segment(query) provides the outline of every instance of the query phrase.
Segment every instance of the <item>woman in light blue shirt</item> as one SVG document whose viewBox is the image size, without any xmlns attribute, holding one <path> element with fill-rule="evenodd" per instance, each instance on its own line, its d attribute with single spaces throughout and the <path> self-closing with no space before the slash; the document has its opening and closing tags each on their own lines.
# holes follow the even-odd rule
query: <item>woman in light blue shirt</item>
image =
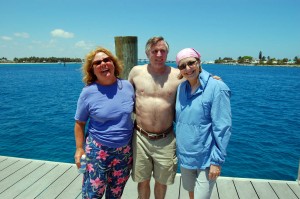
<svg viewBox="0 0 300 199">
<path fill-rule="evenodd" d="M 226 150 L 231 134 L 231 113 L 230 98 L 231 94 L 230 90 L 223 81 L 214 79 L 209 73 L 201 68 L 201 57 L 199 52 L 192 48 L 185 48 L 178 53 L 176 59 L 180 73 L 178 77 L 180 79 L 184 77 L 186 80 L 179 85 L 177 90 L 176 105 L 176 135 L 177 155 L 179 159 L 182 178 L 183 182 L 183 186 L 189 193 L 190 199 L 197 198 L 206 199 L 210 198 L 213 187 L 221 171 L 221 167 L 225 160 Z"/>
</svg>

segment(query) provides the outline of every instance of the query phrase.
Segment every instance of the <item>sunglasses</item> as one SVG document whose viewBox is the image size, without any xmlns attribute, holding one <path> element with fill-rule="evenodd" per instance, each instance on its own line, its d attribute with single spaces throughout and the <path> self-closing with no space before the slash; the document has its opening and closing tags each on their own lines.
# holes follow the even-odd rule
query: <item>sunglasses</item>
<svg viewBox="0 0 300 199">
<path fill-rule="evenodd" d="M 181 70 L 186 69 L 187 64 L 189 66 L 195 66 L 195 65 L 197 62 L 197 60 L 193 61 L 189 61 L 186 63 L 184 63 L 180 65 L 178 65 L 178 69 Z"/>
<path fill-rule="evenodd" d="M 108 57 L 106 58 L 105 58 L 102 60 L 97 60 L 92 63 L 93 66 L 97 65 L 95 66 L 97 66 L 101 64 L 103 61 L 105 63 L 113 61 Z"/>
</svg>

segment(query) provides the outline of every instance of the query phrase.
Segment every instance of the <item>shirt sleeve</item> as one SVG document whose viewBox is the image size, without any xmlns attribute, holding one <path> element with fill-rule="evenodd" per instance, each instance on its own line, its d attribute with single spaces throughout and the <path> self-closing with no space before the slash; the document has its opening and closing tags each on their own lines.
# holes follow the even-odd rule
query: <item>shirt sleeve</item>
<svg viewBox="0 0 300 199">
<path fill-rule="evenodd" d="M 211 159 L 211 164 L 217 165 L 221 166 L 224 163 L 226 155 L 227 155 L 226 150 L 231 134 L 232 122 L 231 107 L 230 102 L 231 92 L 227 86 L 223 83 L 224 86 L 219 87 L 219 89 L 216 89 L 212 106 L 211 114 L 212 120 L 213 138 L 213 142 L 214 144 L 212 148 Z"/>
<path fill-rule="evenodd" d="M 85 93 L 82 91 L 77 102 L 77 107 L 74 119 L 77 121 L 87 122 L 86 121 L 88 120 L 89 116 L 88 107 L 85 100 Z"/>
</svg>

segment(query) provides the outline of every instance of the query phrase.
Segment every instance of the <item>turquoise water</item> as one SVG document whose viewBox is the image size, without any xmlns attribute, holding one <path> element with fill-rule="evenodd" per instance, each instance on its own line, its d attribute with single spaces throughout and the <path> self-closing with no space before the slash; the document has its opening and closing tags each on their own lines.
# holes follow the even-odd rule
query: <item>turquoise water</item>
<svg viewBox="0 0 300 199">
<path fill-rule="evenodd" d="M 228 155 L 222 171 L 223 176 L 271 179 L 284 180 L 296 180 L 300 155 L 300 88 L 300 68 L 216 65 L 203 65 L 203 68 L 212 73 L 222 77 L 232 91 L 233 133 L 228 148 Z M 62 64 L 4 64 L 0 66 L 0 138 L 0 155 L 73 163 L 73 157 L 75 149 L 73 130 L 75 109 L 78 96 L 83 86 L 79 64 L 67 64 L 64 68 Z"/>
</svg>

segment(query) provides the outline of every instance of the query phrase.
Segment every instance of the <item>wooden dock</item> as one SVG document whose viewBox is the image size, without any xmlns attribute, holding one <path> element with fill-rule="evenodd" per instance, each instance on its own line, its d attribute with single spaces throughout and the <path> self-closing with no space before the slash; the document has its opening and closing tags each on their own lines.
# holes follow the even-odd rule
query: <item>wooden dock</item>
<svg viewBox="0 0 300 199">
<path fill-rule="evenodd" d="M 14 198 L 23 199 L 31 199 L 35 198 L 48 199 L 77 199 L 81 198 L 81 191 L 82 175 L 78 173 L 75 164 L 45 161 L 0 156 L 0 199 L 10 199 Z M 219 177 L 211 198 L 214 199 L 294 199 L 300 199 L 300 184 L 296 181 L 284 181 L 255 179 L 237 178 L 225 177 Z M 188 199 L 188 193 L 180 185 L 180 173 L 176 177 L 175 184 L 168 187 L 166 199 Z M 137 197 L 136 184 L 130 179 L 125 188 L 122 199 L 136 199 Z M 152 190 L 151 199 L 154 199 Z M 152 188 L 153 191 L 153 184 L 151 184 Z"/>
</svg>

